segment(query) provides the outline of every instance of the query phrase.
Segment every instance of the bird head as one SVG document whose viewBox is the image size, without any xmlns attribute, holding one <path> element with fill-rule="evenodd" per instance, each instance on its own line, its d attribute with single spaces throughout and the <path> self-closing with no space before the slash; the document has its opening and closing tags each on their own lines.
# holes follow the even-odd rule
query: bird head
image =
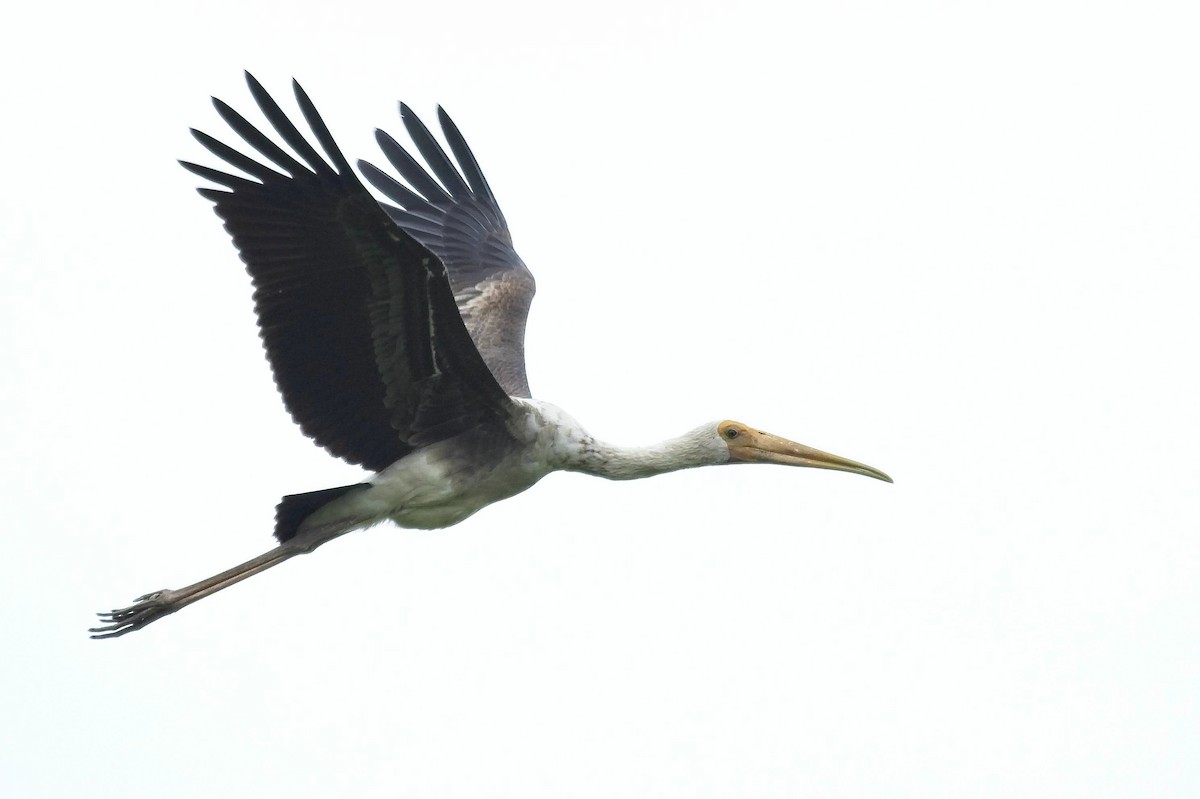
<svg viewBox="0 0 1200 799">
<path fill-rule="evenodd" d="M 887 474 L 870 466 L 800 444 L 735 421 L 726 420 L 718 423 L 716 431 L 718 437 L 728 450 L 730 463 L 765 463 L 845 471 L 889 482 L 893 481 Z"/>
</svg>

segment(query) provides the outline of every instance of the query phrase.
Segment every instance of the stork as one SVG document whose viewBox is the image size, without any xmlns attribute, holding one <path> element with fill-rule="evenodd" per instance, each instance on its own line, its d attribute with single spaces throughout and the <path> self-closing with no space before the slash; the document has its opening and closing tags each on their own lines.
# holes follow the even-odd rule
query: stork
<svg viewBox="0 0 1200 799">
<path fill-rule="evenodd" d="M 301 114 L 325 155 L 321 156 L 256 79 L 246 75 L 252 97 L 289 152 L 216 97 L 215 110 L 246 145 L 240 151 L 196 129 L 191 132 L 208 151 L 249 178 L 190 162 L 181 165 L 219 187 L 198 189 L 216 208 L 252 279 L 260 335 L 284 404 L 305 435 L 332 454 L 375 473 L 361 483 L 282 497 L 276 509 L 273 550 L 182 589 L 146 593 L 128 607 L 99 614 L 102 625 L 91 629 L 92 638 L 117 638 L 349 532 L 389 520 L 402 527 L 430 529 L 454 526 L 487 505 L 524 491 L 554 470 L 574 471 L 617 480 L 641 478 L 687 468 L 725 464 L 764 463 L 838 470 L 892 482 L 883 471 L 728 420 L 707 423 L 657 445 L 627 449 L 597 440 L 562 409 L 531 397 L 524 362 L 524 327 L 535 289 L 534 278 L 517 253 L 500 207 L 465 139 L 441 107 L 439 123 L 454 160 L 403 103 L 402 123 L 429 171 L 384 131 L 376 139 L 403 183 L 365 161 L 358 164 L 365 178 L 393 204 L 378 202 L 356 176 L 305 91 L 292 82 Z"/>
</svg>

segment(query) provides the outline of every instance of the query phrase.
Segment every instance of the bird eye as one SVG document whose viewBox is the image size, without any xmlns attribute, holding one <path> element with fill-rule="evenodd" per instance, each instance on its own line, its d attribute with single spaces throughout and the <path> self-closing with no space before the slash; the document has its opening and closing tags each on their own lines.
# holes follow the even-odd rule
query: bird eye
<svg viewBox="0 0 1200 799">
<path fill-rule="evenodd" d="M 728 428 L 725 433 L 726 437 L 731 440 L 737 438 L 739 431 L 735 428 Z"/>
</svg>

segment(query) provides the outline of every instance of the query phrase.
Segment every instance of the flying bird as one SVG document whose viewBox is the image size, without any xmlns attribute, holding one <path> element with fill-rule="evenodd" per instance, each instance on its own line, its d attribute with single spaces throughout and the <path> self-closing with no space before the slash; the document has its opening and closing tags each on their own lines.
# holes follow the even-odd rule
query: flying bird
<svg viewBox="0 0 1200 799">
<path fill-rule="evenodd" d="M 243 143 L 239 150 L 195 129 L 191 133 L 212 154 L 244 176 L 185 161 L 182 166 L 219 187 L 198 189 L 213 204 L 251 275 L 260 334 L 279 390 L 292 417 L 306 435 L 335 456 L 375 473 L 362 483 L 284 496 L 275 509 L 275 547 L 260 556 L 187 587 L 145 594 L 128 607 L 103 613 L 92 638 L 111 638 L 130 633 L 201 599 L 349 532 L 389 520 L 403 527 L 431 529 L 455 525 L 487 505 L 526 490 L 552 471 L 564 469 L 622 481 L 708 465 L 760 463 L 839 470 L 892 482 L 877 469 L 728 420 L 708 423 L 657 445 L 628 449 L 597 440 L 562 409 L 531 397 L 523 358 L 526 319 L 535 290 L 534 278 L 513 247 L 510 232 L 495 196 L 462 134 L 442 108 L 437 115 L 450 155 L 406 105 L 400 105 L 403 126 L 426 167 L 383 131 L 375 138 L 402 182 L 365 161 L 357 163 L 364 177 L 391 202 L 379 203 L 358 179 L 305 91 L 292 82 L 303 119 L 325 155 L 319 153 L 257 80 L 247 72 L 250 93 L 288 151 L 221 100 L 213 99 L 217 112 Z"/>
</svg>

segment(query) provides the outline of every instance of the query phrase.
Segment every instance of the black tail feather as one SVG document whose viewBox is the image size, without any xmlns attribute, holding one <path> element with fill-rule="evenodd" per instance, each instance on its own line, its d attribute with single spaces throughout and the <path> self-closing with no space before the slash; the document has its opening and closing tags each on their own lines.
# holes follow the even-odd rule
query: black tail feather
<svg viewBox="0 0 1200 799">
<path fill-rule="evenodd" d="M 301 524 L 311 515 L 330 502 L 352 491 L 369 487 L 365 482 L 350 485 L 316 491 L 284 496 L 276 507 L 274 536 L 281 544 L 295 537 Z"/>
</svg>

